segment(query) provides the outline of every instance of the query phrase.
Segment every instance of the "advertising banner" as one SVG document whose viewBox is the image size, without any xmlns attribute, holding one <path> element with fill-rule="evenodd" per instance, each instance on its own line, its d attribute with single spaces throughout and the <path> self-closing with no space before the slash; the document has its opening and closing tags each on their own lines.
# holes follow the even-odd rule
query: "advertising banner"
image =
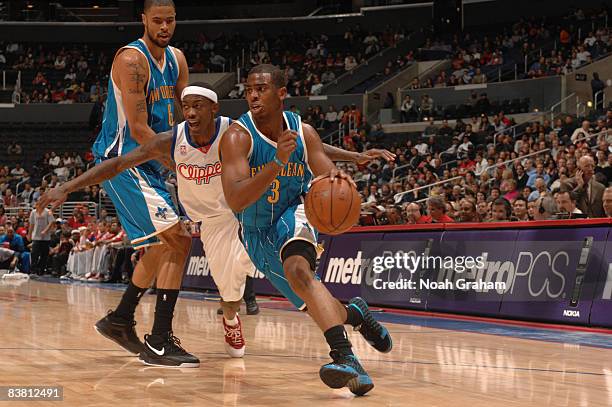
<svg viewBox="0 0 612 407">
<path fill-rule="evenodd" d="M 612 327 L 612 242 L 607 242 L 609 226 L 525 229 L 499 229 L 471 230 L 467 229 L 375 232 L 361 232 L 332 236 L 321 235 L 319 240 L 324 249 L 319 260 L 317 270 L 318 276 L 336 298 L 346 301 L 355 296 L 361 296 L 374 305 L 432 311 L 436 311 L 585 325 Z M 200 240 L 195 237 L 192 242 L 192 253 L 186 265 L 183 285 L 188 288 L 216 290 Z M 280 295 L 261 273 L 256 272 L 254 288 L 257 294 Z"/>
<path fill-rule="evenodd" d="M 598 278 L 598 283 L 593 298 L 590 316 L 590 325 L 595 326 L 602 326 L 612 328 L 612 241 L 607 241 L 604 256 L 601 263 L 601 269 Z"/>
<path fill-rule="evenodd" d="M 499 311 L 503 294 L 508 282 L 508 266 L 505 262 L 514 245 L 518 234 L 516 230 L 488 230 L 482 231 L 463 230 L 459 231 L 444 231 L 439 253 L 444 259 L 451 258 L 454 263 L 447 264 L 432 271 L 431 279 L 437 284 L 430 287 L 427 305 L 427 309 L 433 311 L 443 311 L 463 313 L 474 313 L 479 315 L 496 316 Z M 465 266 L 470 259 L 469 267 Z"/>
<path fill-rule="evenodd" d="M 377 242 L 381 241 L 383 237 L 383 233 L 352 233 L 333 237 L 327 246 L 329 249 L 324 260 L 319 264 L 318 273 L 321 280 L 335 297 L 341 300 L 348 300 L 353 297 L 361 295 L 360 289 L 363 278 L 363 270 L 369 268 L 369 259 L 364 259 L 362 249 L 362 242 Z"/>
<path fill-rule="evenodd" d="M 362 242 L 362 249 L 365 258 L 371 259 L 370 266 L 364 272 L 366 277 L 362 280 L 361 294 L 368 302 L 373 304 L 421 310 L 426 310 L 428 290 L 424 285 L 431 277 L 434 264 L 429 264 L 423 260 L 440 252 L 440 240 L 443 233 L 437 232 L 412 232 L 410 233 L 388 233 L 384 235 L 383 240 L 377 242 L 370 239 Z M 384 258 L 391 258 L 393 264 L 389 267 L 382 263 Z"/>
<path fill-rule="evenodd" d="M 500 315 L 515 318 L 584 324 L 588 323 L 592 300 L 598 275 L 600 271 L 607 233 L 607 228 L 568 228 L 566 229 L 543 229 L 521 230 L 512 255 L 509 259 L 512 264 L 512 284 L 504 296 Z"/>
<path fill-rule="evenodd" d="M 185 271 L 183 277 L 183 287 L 190 288 L 208 290 L 215 290 L 217 289 L 211 276 L 208 264 L 200 238 L 192 237 L 191 253 L 185 265 Z"/>
</svg>

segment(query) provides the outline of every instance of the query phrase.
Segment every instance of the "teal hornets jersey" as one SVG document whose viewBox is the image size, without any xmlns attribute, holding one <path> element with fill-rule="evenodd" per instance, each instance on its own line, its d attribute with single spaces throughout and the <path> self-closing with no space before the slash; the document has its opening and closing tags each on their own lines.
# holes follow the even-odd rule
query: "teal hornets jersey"
<svg viewBox="0 0 612 407">
<path fill-rule="evenodd" d="M 164 61 L 161 65 L 153 58 L 143 40 L 139 39 L 123 47 L 139 50 L 147 59 L 149 70 L 149 79 L 145 88 L 147 105 L 148 124 L 151 129 L 157 133 L 171 130 L 174 123 L 174 110 L 175 88 L 179 75 L 179 65 L 172 47 L 167 47 L 164 52 Z M 115 85 L 111 74 L 109 78 L 108 93 L 101 130 L 93 147 L 93 152 L 97 159 L 109 158 L 124 155 L 139 146 L 131 134 L 122 102 L 121 90 Z M 140 166 L 157 171 L 161 170 L 161 165 L 156 161 L 150 161 Z"/>
<path fill-rule="evenodd" d="M 307 151 L 300 116 L 288 111 L 283 112 L 286 128 L 297 131 L 299 135 L 297 139 L 297 147 L 291 155 L 288 164 L 284 167 L 265 193 L 253 204 L 237 214 L 239 220 L 244 227 L 269 227 L 276 224 L 286 210 L 294 207 L 302 203 L 302 198 L 308 190 L 309 184 L 312 179 L 312 174 L 307 161 Z M 263 169 L 265 165 L 273 161 L 276 151 L 277 144 L 261 133 L 256 127 L 250 112 L 246 112 L 238 119 L 237 123 L 246 129 L 251 136 L 251 150 L 249 154 L 249 164 L 252 177 Z"/>
</svg>

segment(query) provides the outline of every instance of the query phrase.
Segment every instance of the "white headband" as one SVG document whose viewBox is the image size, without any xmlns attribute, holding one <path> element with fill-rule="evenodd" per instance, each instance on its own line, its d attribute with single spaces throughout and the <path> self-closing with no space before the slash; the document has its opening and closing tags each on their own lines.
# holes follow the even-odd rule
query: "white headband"
<svg viewBox="0 0 612 407">
<path fill-rule="evenodd" d="M 199 86 L 188 86 L 184 88 L 184 89 L 181 95 L 181 101 L 188 95 L 199 95 L 207 98 L 217 104 L 218 100 L 217 94 L 213 90 L 209 89 Z"/>
</svg>

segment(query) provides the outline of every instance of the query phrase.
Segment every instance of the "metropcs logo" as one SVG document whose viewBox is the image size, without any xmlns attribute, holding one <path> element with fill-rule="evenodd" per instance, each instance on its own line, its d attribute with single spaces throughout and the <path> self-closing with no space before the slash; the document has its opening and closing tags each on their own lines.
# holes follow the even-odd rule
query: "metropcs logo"
<svg viewBox="0 0 612 407">
<path fill-rule="evenodd" d="M 200 277 L 210 276 L 210 269 L 208 261 L 205 255 L 200 256 L 190 256 L 187 268 L 186 275 L 193 276 L 202 276 Z M 255 270 L 253 277 L 259 279 L 264 279 L 265 275 L 258 270 Z"/>
<path fill-rule="evenodd" d="M 206 184 L 210 183 L 211 178 L 221 175 L 222 171 L 222 166 L 220 161 L 217 161 L 216 163 L 203 166 L 192 164 L 181 163 L 177 165 L 177 171 L 184 179 L 189 180 L 195 180 L 197 185 Z"/>
<path fill-rule="evenodd" d="M 484 252 L 478 255 L 483 256 L 484 268 L 475 267 L 460 273 L 455 270 L 442 268 L 435 270 L 425 270 L 424 277 L 438 282 L 451 281 L 456 282 L 459 278 L 467 281 L 498 282 L 505 282 L 505 289 L 490 290 L 486 288 L 473 290 L 479 292 L 489 292 L 496 291 L 500 294 L 513 293 L 516 282 L 526 279 L 527 290 L 531 298 L 543 297 L 552 299 L 563 298 L 566 286 L 566 277 L 563 272 L 575 268 L 576 264 L 570 264 L 570 255 L 565 251 L 552 252 L 546 251 L 535 252 L 523 251 L 518 253 L 516 260 L 498 261 L 488 260 L 488 253 Z M 363 252 L 359 250 L 354 258 L 336 257 L 330 257 L 323 276 L 323 281 L 327 283 L 361 285 L 365 270 L 365 284 L 372 287 L 374 280 L 383 278 L 385 282 L 398 280 L 397 272 L 393 276 L 387 272 L 377 273 L 373 272 L 373 263 L 371 259 L 362 258 Z M 413 274 L 406 272 L 399 277 L 415 281 L 421 270 Z M 383 252 L 383 256 L 394 256 L 395 252 Z"/>
<path fill-rule="evenodd" d="M 186 274 L 192 276 L 206 276 L 210 275 L 210 271 L 209 267 L 208 262 L 205 256 L 191 256 L 189 260 L 188 266 Z"/>
</svg>

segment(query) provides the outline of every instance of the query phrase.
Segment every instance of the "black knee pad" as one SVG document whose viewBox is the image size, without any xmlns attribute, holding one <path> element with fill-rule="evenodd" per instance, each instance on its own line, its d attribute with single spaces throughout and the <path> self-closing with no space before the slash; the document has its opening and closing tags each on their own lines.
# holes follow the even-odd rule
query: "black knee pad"
<svg viewBox="0 0 612 407">
<path fill-rule="evenodd" d="M 296 255 L 305 258 L 309 263 L 311 270 L 314 272 L 316 268 L 316 251 L 312 243 L 301 240 L 294 240 L 285 246 L 281 253 L 281 259 L 283 263 L 288 257 Z"/>
</svg>

